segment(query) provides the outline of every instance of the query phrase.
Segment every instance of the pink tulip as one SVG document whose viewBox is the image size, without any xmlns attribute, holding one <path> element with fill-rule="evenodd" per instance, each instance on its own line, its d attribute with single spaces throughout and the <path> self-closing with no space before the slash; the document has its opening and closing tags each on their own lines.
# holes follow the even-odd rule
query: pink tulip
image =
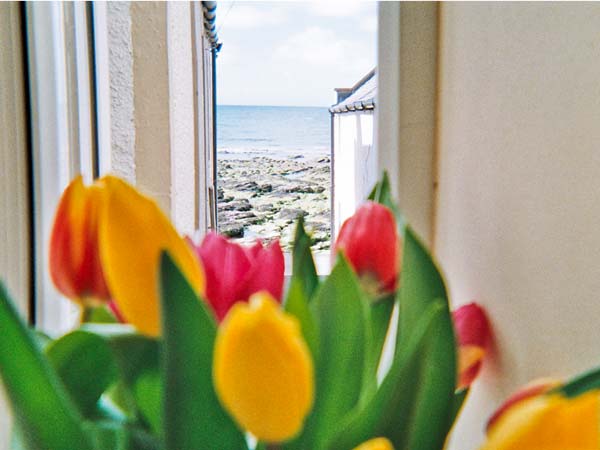
<svg viewBox="0 0 600 450">
<path fill-rule="evenodd" d="M 269 292 L 276 300 L 281 301 L 283 291 L 284 259 L 278 240 L 265 247 L 260 241 L 251 247 L 244 247 L 231 241 L 216 233 L 212 232 L 205 236 L 200 246 L 195 246 L 195 250 L 204 268 L 206 279 L 206 297 L 220 322 L 231 308 L 237 301 L 247 301 L 251 295 L 262 290 Z"/>
<path fill-rule="evenodd" d="M 474 302 L 461 307 L 452 313 L 459 351 L 458 358 L 459 365 L 458 372 L 459 372 L 458 389 L 467 388 L 474 380 L 480 371 L 483 359 L 486 353 L 490 334 L 490 326 L 484 310 Z"/>
<path fill-rule="evenodd" d="M 342 252 L 358 275 L 364 288 L 374 296 L 392 292 L 396 289 L 400 267 L 401 251 L 399 238 L 395 219 L 390 209 L 378 203 L 368 201 L 359 208 L 355 214 L 345 221 L 340 230 L 335 246 L 336 252 Z"/>
</svg>

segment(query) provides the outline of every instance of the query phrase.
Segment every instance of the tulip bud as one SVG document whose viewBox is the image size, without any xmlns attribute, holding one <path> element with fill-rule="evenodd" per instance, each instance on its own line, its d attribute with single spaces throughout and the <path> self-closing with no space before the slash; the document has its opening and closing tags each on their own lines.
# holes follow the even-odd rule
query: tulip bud
<svg viewBox="0 0 600 450">
<path fill-rule="evenodd" d="M 84 186 L 81 175 L 71 182 L 62 195 L 57 210 L 50 238 L 49 261 L 50 275 L 56 287 L 63 295 L 86 306 L 97 306 L 101 303 L 108 302 L 111 296 L 104 277 L 100 256 L 98 239 L 99 219 L 103 198 L 103 191 L 98 185 Z"/>
<path fill-rule="evenodd" d="M 264 248 L 260 241 L 251 247 L 244 247 L 227 239 L 220 235 L 211 232 L 205 236 L 200 246 L 196 248 L 197 254 L 203 265 L 206 276 L 206 297 L 220 322 L 236 301 L 247 301 L 251 295 L 262 290 L 269 292 L 277 301 L 281 301 L 283 289 L 284 269 L 284 257 L 278 241 L 274 242 Z"/>
<path fill-rule="evenodd" d="M 358 275 L 365 290 L 374 296 L 378 296 L 395 290 L 397 286 L 398 275 L 400 268 L 401 250 L 397 227 L 392 211 L 382 204 L 368 201 L 359 208 L 354 215 L 345 221 L 340 230 L 335 246 L 335 251 L 343 253 Z"/>
<path fill-rule="evenodd" d="M 499 407 L 490 418 L 486 426 L 486 431 L 489 431 L 499 419 L 513 407 L 521 402 L 534 397 L 542 395 L 559 386 L 561 382 L 557 380 L 548 378 L 535 380 L 513 394 Z"/>
<path fill-rule="evenodd" d="M 263 291 L 252 296 L 249 303 L 239 302 L 232 307 L 219 329 L 215 343 L 213 373 L 215 389 L 223 406 L 241 427 L 253 434 L 257 439 L 267 442 L 281 442 L 293 437 L 301 430 L 304 420 L 312 405 L 314 392 L 313 367 L 309 350 L 301 334 L 299 323 L 294 317 L 285 313 L 268 293 Z"/>
<path fill-rule="evenodd" d="M 490 327 L 485 312 L 480 306 L 475 303 L 471 303 L 463 306 L 452 313 L 458 346 L 458 369 L 459 377 L 457 389 L 462 389 L 468 387 L 478 375 L 485 355 L 490 334 Z"/>
<path fill-rule="evenodd" d="M 381 437 L 379 438 L 372 439 L 358 446 L 353 450 L 394 450 L 392 443 L 386 438 Z"/>
<path fill-rule="evenodd" d="M 516 403 L 500 417 L 488 431 L 488 437 L 486 442 L 479 450 L 590 450 L 600 448 L 600 395 L 598 390 L 592 390 L 573 398 L 565 397 L 559 394 L 539 395 Z"/>
</svg>

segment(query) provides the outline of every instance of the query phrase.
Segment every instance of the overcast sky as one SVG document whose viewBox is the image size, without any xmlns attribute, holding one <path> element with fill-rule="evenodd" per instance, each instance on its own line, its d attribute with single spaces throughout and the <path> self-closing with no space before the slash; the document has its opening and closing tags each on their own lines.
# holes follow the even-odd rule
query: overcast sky
<svg viewBox="0 0 600 450">
<path fill-rule="evenodd" d="M 350 87 L 376 65 L 376 2 L 345 2 L 341 3 L 325 2 L 318 3 L 300 2 L 238 2 L 218 2 L 217 17 L 218 36 L 223 45 L 217 59 L 218 104 L 241 105 L 274 105 L 329 106 L 335 102 L 335 87 Z"/>
</svg>

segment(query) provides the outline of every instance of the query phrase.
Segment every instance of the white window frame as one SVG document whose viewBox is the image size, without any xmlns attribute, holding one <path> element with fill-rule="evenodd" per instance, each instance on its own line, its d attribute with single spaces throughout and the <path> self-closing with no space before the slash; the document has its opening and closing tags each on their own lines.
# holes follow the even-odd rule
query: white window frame
<svg viewBox="0 0 600 450">
<path fill-rule="evenodd" d="M 180 232 L 191 235 L 198 230 L 203 235 L 213 222 L 210 218 L 214 211 L 206 204 L 210 196 L 212 140 L 206 141 L 207 130 L 212 131 L 212 75 L 210 53 L 204 34 L 203 13 L 200 2 L 161 3 L 157 2 L 75 3 L 33 3 L 26 4 L 31 101 L 33 169 L 35 264 L 35 308 L 36 326 L 52 335 L 63 333 L 77 322 L 77 309 L 61 297 L 52 284 L 48 271 L 48 244 L 56 206 L 65 187 L 74 176 L 82 174 L 87 184 L 96 176 L 111 173 L 121 176 L 158 201 Z M 157 160 L 167 169 L 156 171 Z M 154 88 L 152 97 L 147 95 L 150 85 Z M 158 24 L 158 29 L 148 25 Z"/>
<path fill-rule="evenodd" d="M 75 175 L 81 174 L 87 183 L 93 179 L 92 149 L 90 69 L 87 55 L 89 47 L 85 3 L 34 2 L 26 5 L 31 103 L 31 128 L 32 132 L 34 216 L 35 266 L 35 323 L 38 328 L 52 335 L 62 333 L 71 327 L 77 317 L 77 308 L 60 296 L 52 284 L 48 269 L 48 245 L 56 206 L 65 187 Z"/>
</svg>

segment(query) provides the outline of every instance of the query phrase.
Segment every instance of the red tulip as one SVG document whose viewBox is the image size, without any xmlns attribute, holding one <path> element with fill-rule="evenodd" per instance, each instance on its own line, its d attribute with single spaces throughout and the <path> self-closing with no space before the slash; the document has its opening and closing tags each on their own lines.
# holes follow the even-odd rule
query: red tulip
<svg viewBox="0 0 600 450">
<path fill-rule="evenodd" d="M 488 421 L 486 427 L 486 431 L 490 430 L 497 421 L 510 409 L 514 406 L 528 399 L 544 394 L 557 387 L 562 383 L 556 379 L 546 378 L 535 380 L 523 387 L 515 393 L 510 396 L 493 414 Z"/>
<path fill-rule="evenodd" d="M 211 232 L 205 236 L 200 246 L 195 248 L 204 268 L 206 277 L 206 297 L 220 322 L 231 308 L 237 301 L 247 301 L 251 295 L 262 290 L 268 291 L 276 300 L 281 301 L 283 291 L 284 257 L 278 241 L 272 243 L 265 248 L 260 241 L 251 247 L 244 247 L 228 240 L 219 234 Z"/>
<path fill-rule="evenodd" d="M 99 243 L 99 218 L 104 194 L 101 188 L 97 185 L 86 187 L 81 177 L 74 179 L 64 192 L 60 200 L 57 210 L 50 240 L 49 259 L 50 275 L 56 287 L 63 295 L 84 305 L 92 306 L 109 301 L 111 296 L 105 279 L 100 258 Z"/>
<path fill-rule="evenodd" d="M 459 347 L 459 369 L 458 367 L 459 374 L 458 389 L 466 388 L 472 383 L 479 373 L 483 359 L 487 350 L 487 346 L 490 334 L 490 326 L 484 310 L 474 302 L 461 307 L 452 313 L 456 335 Z"/>
<path fill-rule="evenodd" d="M 345 221 L 340 230 L 335 246 L 335 251 L 343 253 L 360 278 L 363 286 L 370 293 L 376 296 L 394 291 L 397 286 L 401 255 L 400 241 L 395 220 L 392 211 L 382 204 L 368 201 L 359 208 L 354 215 Z"/>
</svg>

